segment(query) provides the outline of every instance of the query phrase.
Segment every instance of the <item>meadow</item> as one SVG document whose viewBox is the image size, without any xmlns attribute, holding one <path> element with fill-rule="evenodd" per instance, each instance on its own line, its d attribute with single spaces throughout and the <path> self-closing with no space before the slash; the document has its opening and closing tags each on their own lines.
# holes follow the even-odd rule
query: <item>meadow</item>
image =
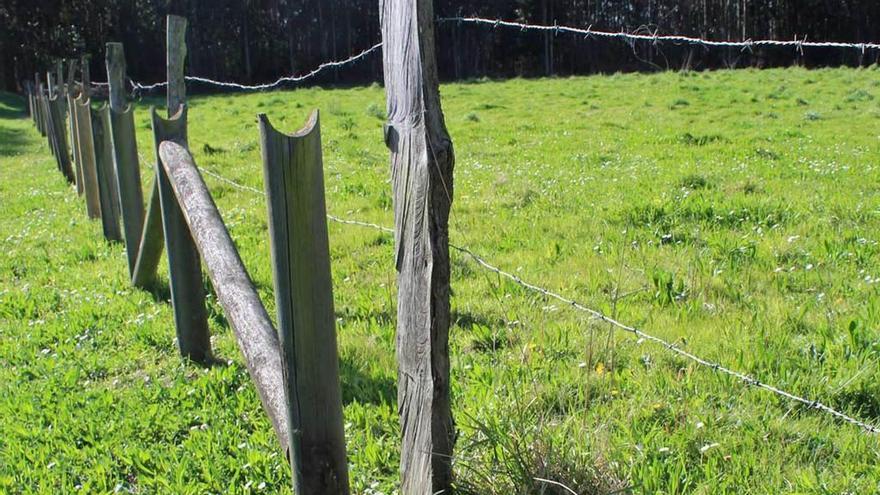
<svg viewBox="0 0 880 495">
<path fill-rule="evenodd" d="M 456 156 L 451 240 L 526 280 L 558 292 L 701 356 L 877 425 L 880 419 L 880 70 L 874 69 L 789 69 L 641 74 L 443 84 L 440 93 Z M 164 260 L 160 282 L 152 292 L 130 288 L 123 245 L 104 242 L 99 222 L 87 220 L 84 203 L 58 172 L 47 146 L 24 115 L 24 100 L 4 93 L 0 105 L 0 493 L 289 493 L 289 472 L 216 299 L 208 297 L 214 349 L 226 364 L 203 368 L 177 356 Z M 538 478 L 556 481 L 580 494 L 611 493 L 677 494 L 880 493 L 880 443 L 876 435 L 695 364 L 482 269 L 467 257 L 453 251 L 451 348 L 453 409 L 459 431 L 454 463 L 461 493 L 533 495 L 570 493 Z M 329 214 L 392 226 L 388 155 L 382 139 L 384 89 L 377 86 L 190 97 L 189 145 L 270 314 L 274 305 L 256 113 L 267 113 L 277 127 L 290 132 L 302 126 L 311 108 L 320 108 Z M 395 340 L 396 288 L 391 237 L 375 230 L 330 222 L 330 241 L 347 440 L 354 493 L 394 494 L 398 477 Z M 139 102 L 136 117 L 144 185 L 149 184 L 154 157 L 148 107 L 163 100 L 154 95 Z M 239 189 L 213 173 L 248 187 Z"/>
</svg>

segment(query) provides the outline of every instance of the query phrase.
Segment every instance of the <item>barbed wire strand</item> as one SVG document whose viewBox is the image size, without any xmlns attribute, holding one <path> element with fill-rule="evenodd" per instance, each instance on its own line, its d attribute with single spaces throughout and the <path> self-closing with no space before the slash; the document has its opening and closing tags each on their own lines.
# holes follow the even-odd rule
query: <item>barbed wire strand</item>
<svg viewBox="0 0 880 495">
<path fill-rule="evenodd" d="M 740 48 L 749 51 L 757 47 L 793 47 L 802 55 L 804 48 L 830 48 L 857 49 L 863 53 L 868 50 L 880 50 L 880 43 L 861 43 L 818 41 L 808 41 L 806 37 L 802 39 L 784 40 L 765 39 L 738 41 L 718 41 L 681 35 L 660 35 L 655 32 L 648 34 L 640 33 L 641 29 L 635 32 L 615 32 L 592 29 L 592 25 L 585 29 L 568 26 L 531 24 L 509 21 L 476 17 L 443 17 L 437 19 L 437 23 L 478 24 L 499 27 L 515 28 L 524 31 L 548 31 L 581 35 L 585 37 L 610 38 L 621 39 L 628 42 L 637 41 L 648 41 L 654 43 L 669 42 L 677 44 L 689 44 L 710 47 Z M 284 76 L 271 83 L 249 85 L 233 82 L 221 81 L 199 76 L 185 76 L 186 80 L 225 88 L 249 91 L 269 90 L 274 89 L 286 83 L 298 83 L 314 77 L 328 68 L 344 66 L 359 61 L 382 47 L 382 41 L 348 58 L 337 61 L 326 62 L 309 72 L 299 76 Z M 133 80 L 129 80 L 134 90 L 139 93 L 150 91 L 167 86 L 165 81 L 152 84 L 143 84 Z M 95 87 L 107 87 L 107 82 L 92 82 Z"/>
<path fill-rule="evenodd" d="M 322 63 L 318 67 L 307 73 L 299 76 L 284 76 L 271 83 L 249 85 L 232 82 L 219 81 L 208 78 L 196 76 L 185 76 L 186 81 L 197 82 L 227 88 L 243 90 L 267 90 L 276 88 L 286 83 L 297 83 L 314 77 L 328 68 L 344 66 L 358 61 L 366 57 L 381 47 L 383 43 L 379 42 L 371 47 L 343 60 Z M 132 80 L 131 82 L 136 92 L 140 92 L 151 91 L 166 86 L 167 82 L 160 82 L 153 84 L 145 85 Z"/>
<path fill-rule="evenodd" d="M 836 48 L 857 49 L 863 51 L 870 49 L 880 49 L 880 43 L 860 43 L 817 41 L 807 41 L 806 37 L 787 41 L 766 39 L 738 41 L 716 41 L 700 38 L 681 35 L 667 35 L 630 33 L 625 31 L 615 32 L 595 30 L 590 27 L 586 29 L 557 25 L 541 25 L 475 17 L 444 17 L 437 19 L 438 23 L 453 23 L 489 25 L 495 27 L 502 27 L 515 28 L 523 31 L 527 30 L 561 32 L 582 35 L 586 37 L 609 38 L 616 38 L 631 41 L 669 42 L 673 43 L 698 45 L 708 47 L 720 47 L 750 49 L 756 47 L 768 46 L 781 47 L 793 47 L 802 53 L 803 48 Z"/>
<path fill-rule="evenodd" d="M 664 339 L 647 333 L 637 328 L 623 323 L 583 304 L 547 289 L 525 281 L 516 275 L 505 271 L 493 265 L 469 249 L 450 243 L 450 248 L 468 256 L 480 266 L 502 277 L 510 280 L 528 290 L 559 301 L 576 310 L 588 314 L 593 318 L 605 322 L 645 340 L 661 346 L 678 355 L 716 372 L 731 376 L 750 386 L 758 388 L 828 414 L 838 419 L 856 426 L 867 432 L 875 434 L 880 433 L 880 428 L 850 416 L 818 401 L 796 395 L 769 384 L 764 383 L 753 377 L 700 357 L 679 347 Z M 334 222 L 371 228 L 387 233 L 394 234 L 393 229 L 376 224 L 355 220 L 345 219 L 328 214 L 327 217 Z M 205 168 L 199 168 L 203 172 L 240 190 L 265 195 L 264 191 L 228 179 L 217 173 Z"/>
</svg>

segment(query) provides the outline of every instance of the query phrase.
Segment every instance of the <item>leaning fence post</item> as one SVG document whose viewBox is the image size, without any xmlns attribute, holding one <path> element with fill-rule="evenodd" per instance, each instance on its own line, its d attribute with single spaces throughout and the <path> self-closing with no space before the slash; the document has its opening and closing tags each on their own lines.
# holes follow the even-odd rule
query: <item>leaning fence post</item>
<svg viewBox="0 0 880 495">
<path fill-rule="evenodd" d="M 110 104 L 109 110 L 114 168 L 116 172 L 118 196 L 119 195 L 129 269 L 129 276 L 133 275 L 137 261 L 140 237 L 143 229 L 144 217 L 144 204 L 136 142 L 133 106 L 129 105 L 126 100 L 125 81 L 126 69 L 124 51 L 122 43 L 106 43 L 106 64 L 109 88 Z"/>
<path fill-rule="evenodd" d="M 187 112 L 184 104 L 186 92 L 183 74 L 186 52 L 185 37 L 187 20 L 182 17 L 170 15 L 167 19 L 167 58 L 168 86 L 167 101 L 170 120 L 162 121 L 153 108 L 152 117 L 156 151 L 156 169 L 170 279 L 172 305 L 174 310 L 179 348 L 182 355 L 196 361 L 206 362 L 211 358 L 210 342 L 201 269 L 200 258 L 166 173 L 159 160 L 159 145 L 164 141 L 173 141 L 185 147 L 187 139 Z"/>
<path fill-rule="evenodd" d="M 265 185 L 268 203 L 272 261 L 287 403 L 290 416 L 291 463 L 295 494 L 349 494 L 348 479 L 330 265 L 319 120 L 317 110 L 302 130 L 291 136 L 282 135 L 273 128 L 265 115 L 259 115 L 262 143 Z"/>
<path fill-rule="evenodd" d="M 451 206 L 454 154 L 451 140 L 446 129 L 440 103 L 439 86 L 434 49 L 432 0 L 380 0 L 380 9 L 388 121 L 385 141 L 390 150 L 395 224 L 395 251 L 398 274 L 398 310 L 397 333 L 398 368 L 398 405 L 402 430 L 401 495 L 419 495 L 451 492 L 452 471 L 451 462 L 455 434 L 450 404 L 450 371 L 448 341 L 450 321 L 450 279 L 448 220 Z"/>
</svg>

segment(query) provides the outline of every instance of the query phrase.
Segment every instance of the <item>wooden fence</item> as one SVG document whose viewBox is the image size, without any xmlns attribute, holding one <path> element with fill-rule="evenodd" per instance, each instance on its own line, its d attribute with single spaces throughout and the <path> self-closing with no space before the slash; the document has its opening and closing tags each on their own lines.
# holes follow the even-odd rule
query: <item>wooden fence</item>
<svg viewBox="0 0 880 495">
<path fill-rule="evenodd" d="M 167 27 L 167 119 L 151 110 L 156 161 L 147 202 L 142 190 L 133 109 L 127 100 L 124 50 L 119 42 L 105 45 L 109 103 L 94 106 L 87 60 L 69 63 L 65 81 L 62 64 L 26 85 L 29 111 L 39 132 L 46 137 L 59 169 L 84 198 L 89 218 L 100 219 L 106 240 L 125 243 L 129 276 L 134 287 L 149 288 L 154 280 L 163 248 L 167 252 L 171 296 L 178 346 L 183 356 L 204 364 L 212 361 L 201 264 L 205 267 L 217 297 L 231 325 L 266 414 L 291 465 L 296 494 L 349 494 L 349 490 L 328 242 L 319 114 L 314 112 L 303 129 L 289 136 L 275 130 L 265 115 L 259 115 L 278 325 L 277 331 L 264 308 L 188 148 L 185 73 L 185 19 L 169 15 Z M 453 147 L 443 123 L 434 58 L 431 1 L 386 0 L 381 2 L 389 118 L 385 137 L 392 156 L 399 297 L 398 314 L 399 400 L 402 426 L 401 485 L 404 495 L 451 492 L 451 458 L 454 435 L 449 396 L 449 279 L 448 218 L 451 201 Z"/>
</svg>

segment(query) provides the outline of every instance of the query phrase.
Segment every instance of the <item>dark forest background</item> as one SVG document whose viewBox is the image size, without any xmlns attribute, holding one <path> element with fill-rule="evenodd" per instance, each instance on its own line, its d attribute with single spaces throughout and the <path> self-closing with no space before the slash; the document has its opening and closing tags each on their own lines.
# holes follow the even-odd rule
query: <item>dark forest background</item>
<svg viewBox="0 0 880 495">
<path fill-rule="evenodd" d="M 303 73 L 326 61 L 345 58 L 379 42 L 378 0 L 0 0 L 0 89 L 15 89 L 16 82 L 33 76 L 35 71 L 45 69 L 53 59 L 92 54 L 92 80 L 104 81 L 103 45 L 107 40 L 124 42 L 131 77 L 146 84 L 164 79 L 164 18 L 168 12 L 188 17 L 189 75 L 247 83 L 271 81 L 282 75 Z M 435 0 L 436 16 L 476 16 L 532 23 L 568 25 L 613 31 L 675 33 L 720 40 L 742 40 L 764 38 L 867 42 L 880 40 L 880 0 Z M 526 32 L 488 26 L 441 23 L 436 38 L 441 75 L 443 79 L 580 74 L 599 72 L 783 65 L 864 65 L 878 62 L 878 51 L 808 49 L 802 55 L 794 48 L 761 49 L 751 52 L 734 49 L 705 49 L 698 47 L 588 39 L 576 35 Z M 320 83 L 347 84 L 381 80 L 381 56 L 377 53 L 353 66 L 327 71 Z"/>
</svg>

